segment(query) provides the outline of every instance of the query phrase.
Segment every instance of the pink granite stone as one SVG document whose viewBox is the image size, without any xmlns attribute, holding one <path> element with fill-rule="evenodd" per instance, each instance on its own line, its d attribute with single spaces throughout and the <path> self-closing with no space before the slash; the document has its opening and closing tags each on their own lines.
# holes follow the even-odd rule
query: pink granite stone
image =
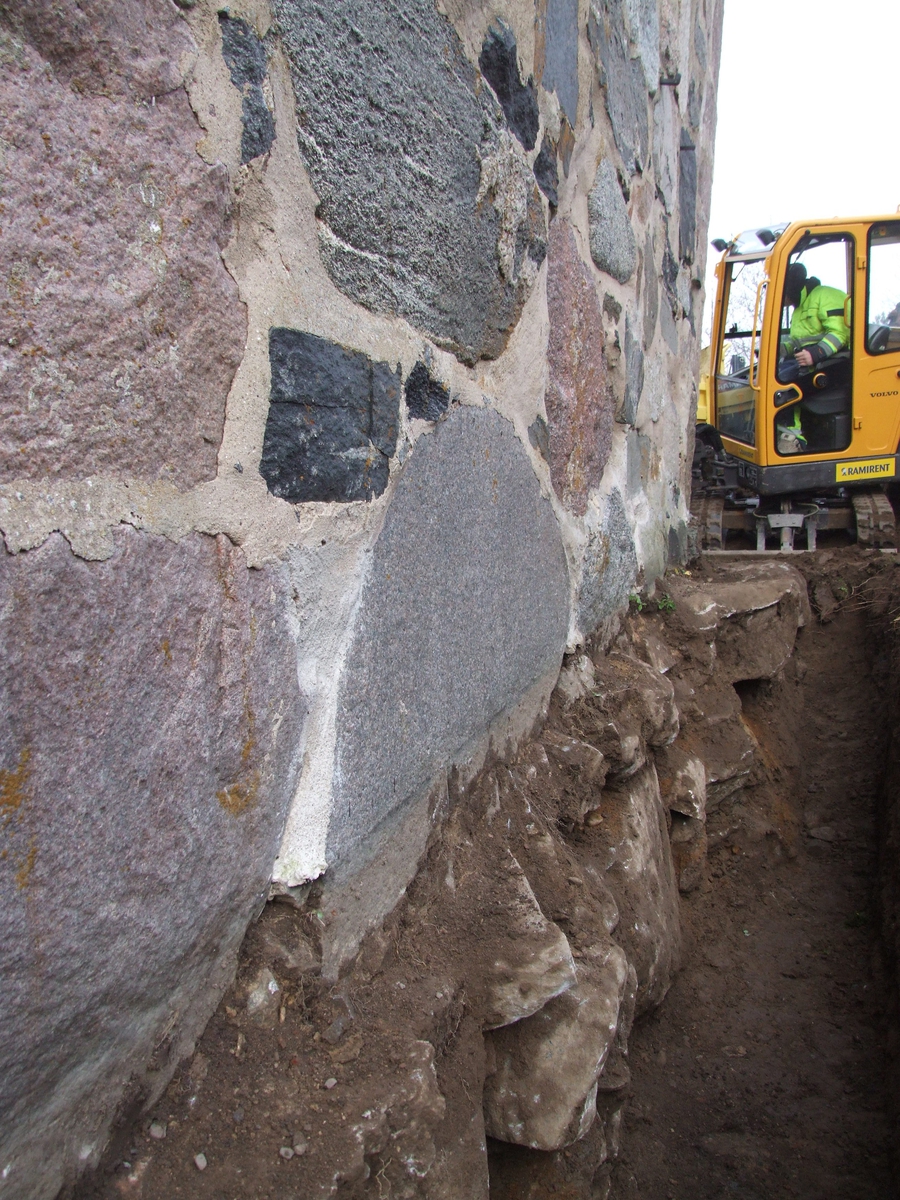
<svg viewBox="0 0 900 1200">
<path fill-rule="evenodd" d="M 572 228 L 558 219 L 551 226 L 547 286 L 550 332 L 548 351 L 549 379 L 545 400 L 549 429 L 549 462 L 554 488 L 567 507 L 580 516 L 586 511 L 589 490 L 599 484 L 610 452 L 614 414 L 614 401 L 603 353 L 604 341 L 601 306 L 589 267 L 580 257 Z"/>
<path fill-rule="evenodd" d="M 202 131 L 190 107 L 177 63 L 192 43 L 184 21 L 166 0 L 126 0 L 118 4 L 40 0 L 23 7 L 10 26 L 0 17 L 0 137 L 4 161 L 0 201 L 0 481 L 47 476 L 75 479 L 106 472 L 190 485 L 214 476 L 227 395 L 246 340 L 246 313 L 219 253 L 228 236 L 229 191 L 224 167 L 208 167 L 195 150 Z"/>
<path fill-rule="evenodd" d="M 296 649 L 290 627 L 290 579 L 282 565 L 249 570 L 242 551 L 225 539 L 193 534 L 179 542 L 120 526 L 113 557 L 101 563 L 79 560 L 56 533 L 35 551 L 12 555 L 0 548 L 0 1011 L 0 1158 L 14 1170 L 3 1196 L 51 1197 L 85 1163 L 81 1148 L 102 1146 L 119 1104 L 158 1092 L 203 1027 L 233 975 L 235 950 L 264 898 L 301 757 L 306 703 L 298 690 Z"/>
</svg>

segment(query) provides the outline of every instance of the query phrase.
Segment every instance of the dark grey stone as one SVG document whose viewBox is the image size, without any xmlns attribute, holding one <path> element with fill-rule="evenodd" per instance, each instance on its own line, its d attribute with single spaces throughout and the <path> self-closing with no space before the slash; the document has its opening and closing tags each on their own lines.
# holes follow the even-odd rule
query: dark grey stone
<svg viewBox="0 0 900 1200">
<path fill-rule="evenodd" d="M 626 283 L 634 273 L 637 261 L 636 242 L 615 168 L 609 159 L 603 158 L 599 164 L 588 199 L 590 253 L 596 265 L 621 283 Z"/>
<path fill-rule="evenodd" d="M 682 129 L 679 153 L 679 257 L 683 263 L 692 263 L 695 251 L 696 233 L 696 213 L 698 184 L 696 150 L 688 130 Z"/>
<path fill-rule="evenodd" d="M 623 5 L 619 0 L 592 0 L 588 27 L 589 37 L 596 56 L 608 112 L 616 144 L 630 174 L 642 172 L 648 161 L 649 145 L 648 98 L 641 58 L 631 58 L 625 29 Z"/>
<path fill-rule="evenodd" d="M 479 739 L 493 719 L 516 705 L 528 688 L 560 664 L 568 622 L 568 589 L 565 556 L 556 520 L 511 425 L 492 409 L 455 408 L 433 433 L 420 439 L 402 472 L 373 555 L 338 701 L 335 791 L 327 856 L 343 873 L 352 869 L 378 840 L 375 831 L 429 791 L 432 782 L 453 758 Z"/>
<path fill-rule="evenodd" d="M 673 354 L 677 354 L 679 349 L 677 329 L 671 306 L 664 302 L 660 308 L 659 319 L 660 328 L 665 342 Z"/>
<path fill-rule="evenodd" d="M 265 100 L 261 85 L 267 73 L 267 57 L 265 47 L 247 22 L 220 11 L 219 18 L 222 41 L 222 52 L 233 84 L 242 94 L 242 127 L 241 162 L 245 163 L 270 150 L 275 134 L 274 121 Z"/>
<path fill-rule="evenodd" d="M 290 63 L 298 117 L 298 144 L 318 196 L 323 262 L 336 285 L 353 299 L 373 310 L 401 315 L 469 362 L 499 354 L 517 320 L 535 272 L 528 262 L 540 262 L 545 251 L 544 216 L 536 184 L 514 237 L 522 249 L 513 268 L 498 255 L 498 240 L 506 235 L 498 208 L 509 218 L 506 199 L 496 187 L 481 195 L 482 164 L 504 151 L 505 121 L 500 106 L 467 59 L 456 32 L 430 0 L 407 0 L 405 4 L 367 3 L 351 7 L 308 0 L 274 0 L 275 19 Z"/>
<path fill-rule="evenodd" d="M 109 561 L 89 563 L 75 557 L 59 534 L 29 553 L 0 554 L 0 1027 L 0 1158 L 10 1171 L 3 1193 L 20 1197 L 54 1196 L 76 1168 L 96 1159 L 120 1101 L 158 1094 L 181 1055 L 189 1051 L 231 979 L 237 948 L 266 891 L 299 764 L 305 706 L 298 690 L 296 649 L 286 617 L 291 599 L 280 569 L 247 570 L 242 552 L 227 540 L 194 534 L 179 543 L 122 526 Z"/>
<path fill-rule="evenodd" d="M 267 72 L 267 58 L 264 45 L 247 22 L 238 18 L 233 18 L 224 12 L 219 12 L 219 22 L 222 39 L 222 53 L 229 70 L 232 83 L 240 90 L 249 84 L 261 85 Z"/>
<path fill-rule="evenodd" d="M 669 239 L 668 222 L 665 221 L 666 237 L 663 256 L 662 273 L 662 281 L 666 299 L 672 311 L 673 316 L 677 315 L 679 307 L 678 286 L 679 265 L 672 251 Z"/>
<path fill-rule="evenodd" d="M 621 316 L 622 306 L 610 293 L 605 293 L 603 300 L 603 311 L 614 323 L 618 323 Z"/>
<path fill-rule="evenodd" d="M 675 525 L 669 527 L 668 536 L 668 562 L 670 566 L 681 566 L 687 561 L 688 553 L 688 530 L 685 522 L 680 521 Z"/>
<path fill-rule="evenodd" d="M 708 52 L 707 37 L 699 18 L 694 25 L 694 47 L 700 70 L 700 77 L 706 77 L 708 69 Z"/>
<path fill-rule="evenodd" d="M 638 564 L 629 522 L 621 495 L 615 488 L 609 496 L 600 529 L 591 532 L 584 555 L 578 605 L 578 623 L 583 635 L 588 636 L 605 619 L 625 606 L 637 576 Z"/>
<path fill-rule="evenodd" d="M 272 389 L 259 470 L 272 494 L 292 502 L 368 500 L 384 491 L 389 477 L 389 460 L 396 449 L 399 416 L 400 370 L 312 334 L 284 328 L 272 328 L 268 339 Z"/>
<path fill-rule="evenodd" d="M 645 350 L 649 349 L 655 336 L 659 307 L 659 280 L 652 237 L 648 230 L 645 240 L 643 268 L 644 306 L 643 335 L 643 345 Z"/>
<path fill-rule="evenodd" d="M 537 416 L 528 429 L 529 442 L 542 456 L 545 460 L 549 461 L 550 453 L 550 434 L 548 424 L 542 416 Z"/>
<path fill-rule="evenodd" d="M 241 162 L 246 163 L 270 150 L 275 136 L 274 120 L 268 108 L 261 87 L 250 86 L 242 98 L 242 125 Z"/>
<path fill-rule="evenodd" d="M 541 0 L 538 4 L 538 30 L 544 34 L 544 58 L 540 81 L 547 91 L 555 91 L 561 106 L 571 126 L 576 128 L 579 91 L 578 68 L 578 0 Z"/>
<path fill-rule="evenodd" d="M 627 441 L 626 445 L 627 453 L 626 476 L 627 490 L 630 497 L 635 498 L 639 497 L 644 490 L 650 467 L 651 442 L 650 438 L 632 429 L 627 432 Z"/>
<path fill-rule="evenodd" d="M 638 408 L 644 384 L 644 356 L 639 339 L 634 336 L 631 319 L 626 315 L 625 347 L 626 385 L 620 421 L 633 426 L 637 419 Z"/>
<path fill-rule="evenodd" d="M 479 63 L 482 73 L 494 90 L 511 130 L 528 151 L 534 148 L 539 128 L 539 114 L 534 84 L 532 78 L 524 85 L 519 74 L 516 41 L 512 29 L 499 19 L 490 29 L 482 47 Z"/>
<path fill-rule="evenodd" d="M 692 78 L 689 85 L 688 106 L 688 117 L 691 128 L 695 133 L 699 131 L 702 109 L 703 90 L 702 85 Z"/>
<path fill-rule="evenodd" d="M 405 399 L 410 416 L 436 422 L 447 410 L 450 403 L 450 393 L 445 385 L 432 377 L 425 364 L 419 361 L 413 368 L 405 383 Z"/>
<path fill-rule="evenodd" d="M 540 150 L 534 161 L 533 168 L 534 175 L 539 187 L 546 197 L 553 208 L 557 207 L 559 179 L 556 147 L 546 136 Z"/>
</svg>

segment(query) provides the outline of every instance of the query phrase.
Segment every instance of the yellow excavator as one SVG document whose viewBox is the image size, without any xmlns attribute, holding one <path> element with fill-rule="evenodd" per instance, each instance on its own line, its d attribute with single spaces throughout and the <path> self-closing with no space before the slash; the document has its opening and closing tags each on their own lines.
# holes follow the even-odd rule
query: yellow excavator
<svg viewBox="0 0 900 1200">
<path fill-rule="evenodd" d="M 776 544 L 778 549 L 815 548 L 819 531 L 848 530 L 865 546 L 895 547 L 896 529 L 889 491 L 900 475 L 900 209 L 896 215 L 796 222 L 746 231 L 731 241 L 711 243 L 722 255 L 715 269 L 717 289 L 708 360 L 700 380 L 692 507 L 703 549 L 723 549 L 729 532 L 749 533 L 759 551 Z"/>
</svg>

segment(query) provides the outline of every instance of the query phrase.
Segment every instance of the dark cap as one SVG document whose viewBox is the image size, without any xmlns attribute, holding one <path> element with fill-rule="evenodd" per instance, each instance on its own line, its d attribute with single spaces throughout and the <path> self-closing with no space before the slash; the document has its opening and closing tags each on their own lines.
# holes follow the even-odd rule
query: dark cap
<svg viewBox="0 0 900 1200">
<path fill-rule="evenodd" d="M 785 279 L 785 295 L 790 303 L 795 304 L 799 301 L 801 290 L 807 279 L 807 269 L 801 262 L 794 262 L 788 268 Z"/>
</svg>

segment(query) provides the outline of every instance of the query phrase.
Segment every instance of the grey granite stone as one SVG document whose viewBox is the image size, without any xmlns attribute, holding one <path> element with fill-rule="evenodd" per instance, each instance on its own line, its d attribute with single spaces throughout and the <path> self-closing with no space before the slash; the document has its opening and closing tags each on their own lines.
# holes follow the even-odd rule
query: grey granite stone
<svg viewBox="0 0 900 1200">
<path fill-rule="evenodd" d="M 638 564 L 629 521 L 619 491 L 615 488 L 609 495 L 600 528 L 590 533 L 582 564 L 582 577 L 579 590 L 578 621 L 582 634 L 586 637 L 605 619 L 627 604 L 628 597 L 637 575 Z"/>
<path fill-rule="evenodd" d="M 644 356 L 639 338 L 634 336 L 633 323 L 630 317 L 626 315 L 625 344 L 626 386 L 620 419 L 624 424 L 635 425 L 637 418 L 638 408 L 643 390 L 644 380 Z"/>
<path fill-rule="evenodd" d="M 250 571 L 228 539 L 192 535 L 181 543 L 123 528 L 109 561 L 89 564 L 74 557 L 59 534 L 33 552 L 0 556 L 0 992 L 0 1158 L 9 1173 L 3 1189 L 15 1197 L 54 1196 L 76 1167 L 95 1162 L 124 1090 L 153 1095 L 201 1031 L 224 989 L 247 924 L 264 898 L 294 782 L 304 714 L 282 575 L 276 570 Z"/>
<path fill-rule="evenodd" d="M 659 321 L 664 341 L 673 354 L 677 354 L 679 350 L 678 333 L 671 306 L 664 302 L 660 308 Z"/>
<path fill-rule="evenodd" d="M 689 263 L 693 262 L 696 238 L 696 213 L 698 193 L 698 184 L 696 150 L 688 130 L 682 129 L 679 154 L 679 256 L 682 262 Z"/>
<path fill-rule="evenodd" d="M 270 407 L 265 430 L 260 470 L 272 494 L 293 502 L 369 500 L 383 492 L 388 480 L 389 460 L 396 448 L 399 414 L 400 372 L 363 354 L 302 331 L 273 327 L 268 338 L 271 373 Z"/>
<path fill-rule="evenodd" d="M 532 78 L 524 85 L 519 73 L 516 41 L 512 29 L 499 19 L 490 29 L 484 41 L 479 59 L 479 65 L 484 76 L 494 90 L 511 130 L 527 151 L 534 148 L 539 127 L 539 114 L 535 88 Z"/>
<path fill-rule="evenodd" d="M 327 857 L 343 869 L 364 858 L 377 828 L 426 792 L 450 761 L 481 735 L 494 718 L 516 705 L 525 692 L 561 661 L 568 619 L 567 572 L 558 526 L 511 425 L 491 410 L 454 409 L 432 434 L 421 439 L 404 468 L 373 554 L 339 697 L 334 801 Z"/>
<path fill-rule="evenodd" d="M 229 70 L 232 82 L 242 95 L 242 125 L 241 162 L 246 163 L 269 150 L 275 137 L 274 121 L 261 87 L 267 72 L 267 57 L 265 47 L 246 20 L 231 17 L 225 12 L 219 12 L 219 19 L 222 41 L 222 53 Z"/>
<path fill-rule="evenodd" d="M 401 315 L 451 349 L 466 362 L 501 353 L 545 253 L 544 217 L 537 185 L 517 141 L 509 137 L 501 108 L 466 57 L 456 32 L 430 0 L 409 0 L 401 6 L 367 1 L 351 8 L 310 0 L 274 0 L 275 20 L 290 62 L 298 117 L 298 143 L 319 199 L 320 247 L 327 270 L 338 287 L 369 309 Z"/>
<path fill-rule="evenodd" d="M 609 159 L 602 159 L 598 166 L 588 203 L 591 255 L 597 267 L 624 285 L 634 273 L 637 261 L 636 242 L 623 195 L 614 166 Z"/>
<path fill-rule="evenodd" d="M 576 128 L 579 91 L 578 68 L 578 41 L 579 35 L 578 0 L 538 0 L 536 7 L 536 58 L 540 65 L 538 71 L 539 80 L 547 91 L 555 91 L 563 111 L 572 127 Z"/>
<path fill-rule="evenodd" d="M 651 347 L 656 330 L 659 307 L 659 276 L 656 264 L 652 236 L 648 230 L 645 241 L 643 264 L 644 309 L 643 324 L 643 346 L 645 351 Z"/>
<path fill-rule="evenodd" d="M 653 106 L 653 163 L 656 186 L 667 215 L 674 213 L 677 200 L 677 167 L 678 145 L 680 138 L 681 121 L 676 90 L 671 87 L 660 87 Z"/>
<path fill-rule="evenodd" d="M 450 402 L 450 393 L 445 385 L 432 377 L 426 365 L 419 361 L 413 368 L 404 385 L 405 400 L 410 416 L 436 422 L 447 410 Z"/>
<path fill-rule="evenodd" d="M 624 5 L 617 0 L 592 0 L 588 30 L 605 93 L 606 105 L 617 147 L 630 174 L 643 171 L 648 162 L 649 128 L 647 109 L 647 90 L 641 58 L 631 58 L 625 25 Z"/>
<path fill-rule="evenodd" d="M 649 95 L 654 95 L 658 89 L 660 72 L 660 25 L 659 0 L 623 0 L 631 43 L 637 49 L 644 75 L 644 82 Z"/>
<path fill-rule="evenodd" d="M 627 434 L 627 459 L 626 478 L 628 495 L 636 499 L 644 491 L 645 483 L 649 475 L 651 442 L 650 438 L 630 428 Z"/>
</svg>

